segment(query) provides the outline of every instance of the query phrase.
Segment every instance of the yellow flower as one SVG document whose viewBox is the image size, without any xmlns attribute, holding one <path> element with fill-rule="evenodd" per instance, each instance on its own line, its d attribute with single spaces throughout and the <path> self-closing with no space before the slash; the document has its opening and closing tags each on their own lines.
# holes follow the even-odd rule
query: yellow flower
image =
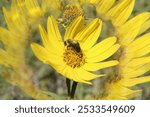
<svg viewBox="0 0 150 117">
<path fill-rule="evenodd" d="M 110 20 L 115 27 L 122 26 L 120 25 L 124 24 L 131 14 L 132 11 L 134 6 L 135 0 L 118 0 L 120 1 L 112 0 L 90 0 L 90 3 L 93 3 L 96 7 L 96 9 L 98 17 L 103 18 L 101 19 L 108 21 L 106 20 Z"/>
<path fill-rule="evenodd" d="M 54 0 L 42 0 L 42 9 L 44 13 L 49 13 L 50 11 L 50 14 L 56 16 L 60 16 L 62 8 L 61 0 L 55 0 L 55 2 L 52 1 Z"/>
<path fill-rule="evenodd" d="M 0 74 L 2 78 L 3 78 L 8 82 L 13 85 L 15 85 L 22 89 L 24 92 L 35 99 L 49 99 L 49 97 L 47 95 L 43 94 L 41 90 L 36 87 L 32 81 L 32 77 L 33 75 L 32 71 L 28 65 L 26 65 L 25 54 L 26 47 L 28 40 L 25 38 L 18 35 L 16 31 L 15 33 L 4 28 L 0 27 L 0 40 L 2 43 L 5 49 L 1 48 L 0 49 L 0 65 L 2 66 L 1 69 L 2 73 Z M 26 39 L 26 42 L 25 40 Z M 29 83 L 26 83 L 27 82 Z"/>
<path fill-rule="evenodd" d="M 6 21 L 7 27 L 7 29 L 2 27 L 0 27 L 0 41 L 1 41 L 4 48 L 0 48 L 0 64 L 2 71 L 0 75 L 3 78 L 8 82 L 13 85 L 17 86 L 21 89 L 27 94 L 35 99 L 50 99 L 46 94 L 42 94 L 44 93 L 37 87 L 35 85 L 32 80 L 33 73 L 32 72 L 32 68 L 31 70 L 28 64 L 27 66 L 26 59 L 26 48 L 29 41 L 28 37 L 30 33 L 28 32 L 30 31 L 29 27 L 29 23 L 31 23 L 26 19 L 30 18 L 29 16 L 27 17 L 26 13 L 29 11 L 23 11 L 26 10 L 26 6 L 25 6 L 24 2 L 30 1 L 30 5 L 36 6 L 36 4 L 33 5 L 33 1 L 31 0 L 13 0 L 11 6 L 10 10 L 3 8 L 4 17 Z M 37 20 L 36 18 L 32 17 L 32 19 Z M 29 9 L 31 10 L 33 7 Z"/>
<path fill-rule="evenodd" d="M 92 73 L 92 71 L 96 71 L 100 69 L 116 65 L 118 62 L 113 60 L 105 62 L 104 60 L 111 56 L 112 55 L 118 50 L 119 46 L 118 44 L 115 44 L 117 39 L 115 37 L 111 37 L 102 41 L 101 43 L 95 44 L 100 34 L 101 30 L 102 24 L 101 20 L 97 19 L 94 19 L 90 24 L 85 27 L 84 25 L 84 21 L 83 17 L 79 17 L 70 24 L 67 28 L 64 36 L 64 40 L 62 40 L 59 30 L 57 26 L 57 23 L 53 17 L 49 17 L 48 20 L 47 29 L 48 33 L 46 32 L 42 26 L 40 26 L 40 31 L 44 47 L 41 46 L 33 42 L 31 46 L 34 53 L 37 57 L 40 60 L 47 64 L 51 65 L 53 68 L 64 76 L 74 81 L 79 82 L 90 84 L 91 84 L 90 80 L 100 77 L 105 76 L 103 75 L 97 75 Z"/>
<path fill-rule="evenodd" d="M 9 30 L 13 32 L 17 35 L 19 35 L 23 38 L 24 36 L 25 38 L 29 35 L 29 31 L 31 27 L 31 24 L 33 29 L 35 25 L 36 26 L 39 23 L 41 18 L 42 18 L 44 14 L 42 10 L 37 1 L 38 0 L 13 0 L 11 6 L 10 10 L 8 10 L 5 8 L 3 8 L 3 10 L 6 22 Z"/>
<path fill-rule="evenodd" d="M 10 10 L 8 10 L 4 8 L 3 9 L 4 16 L 7 24 L 8 29 L 14 34 L 22 37 L 27 37 L 28 33 L 29 28 L 28 30 L 27 20 L 26 22 L 24 15 L 23 17 L 21 14 L 17 11 L 19 10 L 17 10 L 13 7 L 12 6 Z"/>
<path fill-rule="evenodd" d="M 133 95 L 138 92 L 141 92 L 141 90 L 133 90 L 133 86 L 150 81 L 150 76 L 148 75 L 143 75 L 150 70 L 150 58 L 149 54 L 150 50 L 150 33 L 142 34 L 143 33 L 150 27 L 149 19 L 150 17 L 150 13 L 146 12 L 145 12 L 141 14 L 140 14 L 133 18 L 129 20 L 121 26 L 117 28 L 116 29 L 116 36 L 118 37 L 118 41 L 121 46 L 121 50 L 119 59 L 119 63 L 116 69 L 115 68 L 116 73 L 115 76 L 110 77 L 105 83 L 105 89 L 101 98 L 99 99 L 128 99 L 132 97 L 136 97 Z"/>
<path fill-rule="evenodd" d="M 36 20 L 41 18 L 44 14 L 44 11 L 43 13 L 42 9 L 39 4 L 37 0 L 25 0 L 25 4 L 30 17 L 32 18 L 30 19 L 36 19 Z"/>
<path fill-rule="evenodd" d="M 62 18 L 63 19 L 63 23 L 68 24 L 70 23 L 75 19 L 80 16 L 84 16 L 84 12 L 82 8 L 79 7 L 81 6 L 75 5 L 69 5 L 65 7 Z"/>
<path fill-rule="evenodd" d="M 32 27 L 37 24 L 41 21 L 41 17 L 42 19 L 44 15 L 44 12 L 40 6 L 37 0 L 13 0 L 11 6 L 11 10 L 9 11 L 13 11 L 13 8 L 18 14 L 19 15 L 20 15 L 22 19 L 24 19 L 26 21 L 26 25 L 32 25 Z"/>
<path fill-rule="evenodd" d="M 60 22 L 66 25 L 70 24 L 73 20 L 80 16 L 87 16 L 88 14 L 85 15 L 85 13 L 82 6 L 83 6 L 84 3 L 89 3 L 88 0 L 57 0 L 54 2 L 51 0 L 43 0 L 42 3 L 42 8 L 45 13 L 49 12 L 50 14 L 51 15 L 52 15 L 60 21 L 58 22 Z"/>
</svg>

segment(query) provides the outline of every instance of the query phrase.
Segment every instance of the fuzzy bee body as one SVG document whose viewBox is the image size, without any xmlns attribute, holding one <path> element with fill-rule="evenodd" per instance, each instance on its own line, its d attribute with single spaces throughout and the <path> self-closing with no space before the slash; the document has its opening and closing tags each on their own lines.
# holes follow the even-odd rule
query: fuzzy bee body
<svg viewBox="0 0 150 117">
<path fill-rule="evenodd" d="M 79 53 L 80 51 L 81 53 L 81 49 L 79 43 L 70 39 L 69 39 L 65 41 L 64 44 L 65 46 L 73 48 L 75 51 Z"/>
</svg>

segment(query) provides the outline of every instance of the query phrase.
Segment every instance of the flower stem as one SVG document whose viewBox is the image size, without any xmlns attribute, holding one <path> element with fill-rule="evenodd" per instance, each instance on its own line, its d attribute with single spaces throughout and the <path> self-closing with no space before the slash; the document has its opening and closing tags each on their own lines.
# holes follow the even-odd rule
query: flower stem
<svg viewBox="0 0 150 117">
<path fill-rule="evenodd" d="M 70 97 L 70 81 L 67 77 L 66 80 L 66 81 L 68 92 L 68 97 Z"/>
<path fill-rule="evenodd" d="M 71 96 L 70 96 L 72 100 L 74 97 L 77 86 L 78 83 L 74 81 L 72 87 L 71 92 Z"/>
</svg>

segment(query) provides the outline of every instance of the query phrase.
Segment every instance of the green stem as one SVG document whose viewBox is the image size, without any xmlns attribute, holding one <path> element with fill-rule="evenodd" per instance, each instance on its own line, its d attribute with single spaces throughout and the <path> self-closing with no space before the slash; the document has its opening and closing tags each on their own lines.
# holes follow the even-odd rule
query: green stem
<svg viewBox="0 0 150 117">
<path fill-rule="evenodd" d="M 75 98 L 74 97 L 77 86 L 78 83 L 74 81 L 72 86 L 71 95 L 71 99 Z"/>
<path fill-rule="evenodd" d="M 70 97 L 70 81 L 67 77 L 66 80 L 66 81 L 68 92 L 68 97 Z"/>
</svg>

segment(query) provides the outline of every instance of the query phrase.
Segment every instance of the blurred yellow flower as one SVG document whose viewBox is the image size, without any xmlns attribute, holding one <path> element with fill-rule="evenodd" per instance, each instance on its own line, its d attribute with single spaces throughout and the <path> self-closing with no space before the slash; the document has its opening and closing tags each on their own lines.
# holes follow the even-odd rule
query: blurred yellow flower
<svg viewBox="0 0 150 117">
<path fill-rule="evenodd" d="M 62 8 L 61 0 L 55 0 L 55 2 L 52 1 L 54 0 L 42 0 L 42 6 L 41 7 L 44 13 L 49 13 L 54 15 L 55 16 L 59 16 L 61 12 Z"/>
<path fill-rule="evenodd" d="M 82 6 L 85 3 L 89 3 L 89 1 L 87 0 L 56 0 L 54 3 L 53 0 L 43 0 L 42 3 L 42 8 L 45 13 L 48 12 L 50 12 L 50 16 L 51 15 L 55 16 L 55 18 L 59 19 L 60 22 L 65 24 L 66 25 L 70 24 L 73 20 L 80 16 L 85 16 L 85 14 L 84 10 Z"/>
<path fill-rule="evenodd" d="M 25 4 L 30 17 L 32 18 L 30 19 L 37 19 L 41 18 L 44 14 L 44 13 L 37 0 L 25 0 Z"/>
<path fill-rule="evenodd" d="M 40 22 L 41 18 L 44 16 L 44 12 L 40 5 L 39 6 L 38 0 L 13 0 L 11 6 L 11 10 L 9 11 L 13 11 L 13 9 L 19 14 L 17 15 L 21 15 L 21 17 L 28 23 L 25 25 L 32 25 L 32 28 L 34 24 L 35 25 Z"/>
<path fill-rule="evenodd" d="M 150 33 L 145 33 L 146 29 L 150 26 L 149 22 L 150 14 L 149 12 L 144 12 L 129 20 L 121 26 L 117 28 L 116 29 L 116 36 L 118 37 L 118 41 L 121 46 L 121 50 L 119 54 L 119 63 L 115 71 L 115 75 L 109 78 L 108 79 L 105 83 L 105 89 L 100 99 L 128 99 L 135 96 L 133 95 L 138 92 L 141 92 L 141 90 L 134 90 L 130 88 L 136 85 L 143 83 L 148 82 L 150 81 L 150 77 L 149 75 L 147 76 L 143 74 L 147 73 L 150 69 L 150 55 L 149 57 L 150 49 Z"/>
<path fill-rule="evenodd" d="M 27 22 L 24 16 L 21 15 L 18 11 L 19 10 L 17 10 L 13 7 L 12 6 L 10 10 L 8 10 L 4 8 L 3 7 L 3 11 L 6 23 L 7 23 L 8 28 L 13 34 L 23 37 L 27 37 L 28 35 L 28 29 L 29 31 L 28 27 Z"/>
<path fill-rule="evenodd" d="M 1 48 L 0 49 L 0 65 L 2 66 L 1 70 L 4 71 L 0 74 L 2 78 L 3 78 L 8 82 L 13 85 L 17 86 L 20 88 L 27 94 L 35 99 L 50 99 L 47 95 L 43 94 L 41 90 L 37 87 L 35 85 L 32 80 L 32 76 L 33 76 L 32 70 L 26 63 L 26 59 L 25 54 L 26 46 L 28 41 L 27 40 L 26 41 L 27 37 L 21 37 L 17 32 L 13 33 L 11 28 L 10 31 L 4 28 L 0 27 L 0 41 L 2 42 L 5 49 Z"/>
<path fill-rule="evenodd" d="M 100 77 L 105 76 L 103 75 L 97 75 L 92 73 L 92 71 L 97 71 L 97 70 L 116 65 L 118 62 L 114 60 L 105 62 L 104 60 L 108 58 L 114 54 L 118 49 L 120 47 L 119 44 L 116 44 L 117 38 L 113 37 L 108 38 L 97 44 L 95 44 L 100 35 L 102 24 L 101 20 L 97 19 L 95 19 L 89 24 L 85 27 L 84 24 L 84 18 L 80 16 L 69 25 L 66 29 L 65 35 L 64 36 L 64 40 L 62 40 L 57 24 L 56 20 L 52 17 L 48 18 L 47 28 L 48 34 L 42 26 L 39 27 L 44 47 L 41 46 L 33 42 L 31 46 L 34 53 L 37 57 L 40 60 L 47 64 L 51 65 L 53 68 L 64 76 L 74 81 L 79 82 L 90 84 L 92 84 L 90 80 Z"/>
<path fill-rule="evenodd" d="M 92 3 L 96 6 L 97 16 L 104 20 L 110 20 L 115 27 L 122 26 L 120 25 L 124 24 L 131 14 L 132 11 L 134 7 L 135 0 L 118 0 L 120 1 L 114 0 L 89 0 L 91 4 Z"/>
<path fill-rule="evenodd" d="M 31 18 L 32 14 L 28 15 L 28 18 L 26 14 L 27 13 L 29 13 L 28 11 L 24 11 L 26 7 L 24 3 L 26 2 L 26 6 L 31 5 L 32 7 L 26 9 L 30 9 L 30 12 L 32 12 L 35 16 L 35 13 L 38 15 L 37 12 L 32 11 L 37 4 L 35 2 L 37 1 L 29 0 L 13 0 L 11 6 L 9 10 L 8 10 L 5 8 L 3 8 L 4 17 L 7 25 L 7 28 L 0 27 L 0 40 L 2 43 L 2 48 L 0 48 L 0 64 L 2 69 L 1 76 L 3 78 L 8 82 L 13 85 L 17 86 L 30 96 L 35 99 L 51 99 L 45 94 L 36 86 L 35 85 L 32 80 L 33 74 L 32 70 L 26 61 L 26 48 L 29 41 L 30 22 L 30 18 L 33 20 L 38 19 L 34 17 Z"/>
</svg>

